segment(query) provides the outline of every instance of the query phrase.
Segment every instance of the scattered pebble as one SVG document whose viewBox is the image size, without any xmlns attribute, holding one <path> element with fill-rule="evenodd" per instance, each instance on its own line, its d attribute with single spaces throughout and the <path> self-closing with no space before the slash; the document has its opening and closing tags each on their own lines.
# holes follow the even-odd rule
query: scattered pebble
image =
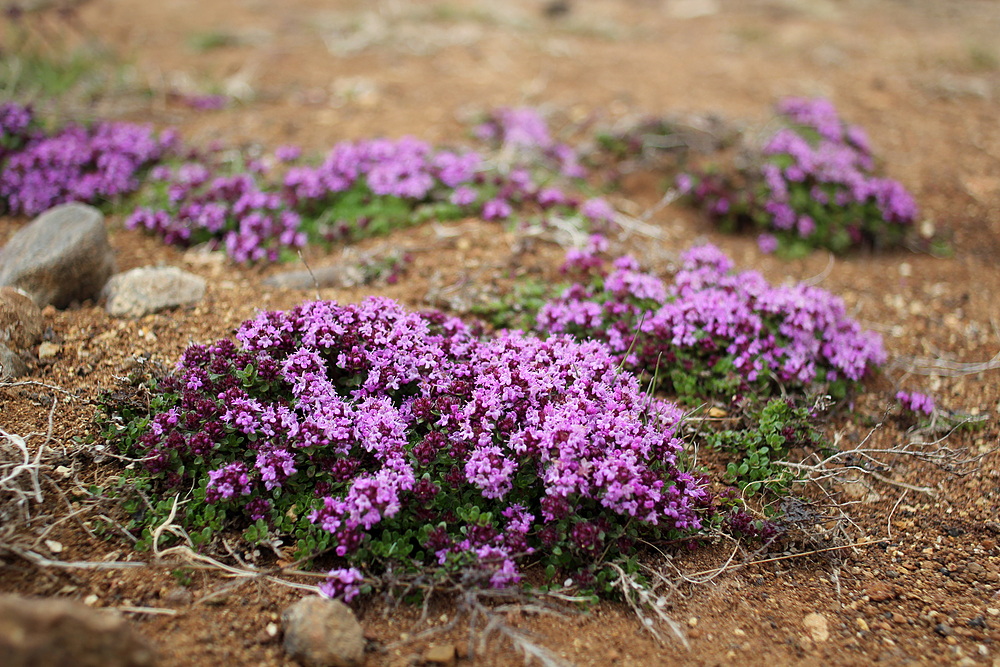
<svg viewBox="0 0 1000 667">
<path fill-rule="evenodd" d="M 814 642 L 819 643 L 826 642 L 829 638 L 828 622 L 824 615 L 814 612 L 805 616 L 802 622 L 804 627 L 809 631 L 810 635 Z"/>
<path fill-rule="evenodd" d="M 454 645 L 450 644 L 432 644 L 424 651 L 423 658 L 425 663 L 436 665 L 442 665 L 449 667 L 455 663 L 456 657 L 456 653 Z"/>
<path fill-rule="evenodd" d="M 51 359 L 58 355 L 61 350 L 61 345 L 46 341 L 39 346 L 38 357 L 41 360 Z"/>
<path fill-rule="evenodd" d="M 362 628 L 350 607 L 337 600 L 330 600 L 315 596 L 307 596 L 285 610 L 281 616 L 284 629 L 284 648 L 289 657 L 302 663 L 308 667 L 355 667 L 363 663 L 365 642 Z"/>
<path fill-rule="evenodd" d="M 944 623 L 940 623 L 935 625 L 934 629 L 936 633 L 943 637 L 950 637 L 954 632 L 952 628 L 948 625 Z"/>
</svg>

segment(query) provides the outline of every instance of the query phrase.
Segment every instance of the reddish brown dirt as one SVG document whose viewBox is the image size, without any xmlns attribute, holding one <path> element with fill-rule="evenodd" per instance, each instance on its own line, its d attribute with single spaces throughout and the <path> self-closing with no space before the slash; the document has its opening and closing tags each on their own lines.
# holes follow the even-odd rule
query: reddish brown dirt
<svg viewBox="0 0 1000 667">
<path fill-rule="evenodd" d="M 821 286 L 842 295 L 860 320 L 883 333 L 893 362 L 828 433 L 856 443 L 882 415 L 896 385 L 933 393 L 943 407 L 988 415 L 983 429 L 952 434 L 946 444 L 982 454 L 999 444 L 1000 371 L 930 376 L 913 373 L 912 356 L 981 363 L 995 356 L 1000 339 L 1000 4 L 984 0 L 723 0 L 703 3 L 663 0 L 575 0 L 562 18 L 544 18 L 542 2 L 263 0 L 93 0 L 80 11 L 81 22 L 107 47 L 134 65 L 134 79 L 153 94 L 101 97 L 86 110 L 93 115 L 176 126 L 190 143 L 258 144 L 268 149 L 291 141 L 319 151 L 342 139 L 408 133 L 436 142 L 461 140 L 468 115 L 498 105 L 536 104 L 564 122 L 592 115 L 604 122 L 639 113 L 710 112 L 747 127 L 761 127 L 779 96 L 827 95 L 849 121 L 866 127 L 888 173 L 914 191 L 925 217 L 953 241 L 954 257 L 943 259 L 903 251 L 830 260 L 824 252 L 791 263 L 759 254 L 753 239 L 719 237 L 692 213 L 671 205 L 651 218 L 660 236 L 621 238 L 616 249 L 634 251 L 646 265 L 665 271 L 676 253 L 703 237 L 719 244 L 743 268 L 759 268 L 773 281 L 822 277 Z M 673 570 L 649 556 L 679 586 L 668 611 L 686 630 L 691 650 L 670 639 L 659 646 L 623 604 L 605 603 L 571 618 L 510 614 L 510 624 L 536 632 L 538 642 L 576 665 L 1000 665 L 1000 455 L 989 453 L 974 473 L 961 478 L 902 457 L 884 474 L 893 482 L 933 488 L 934 496 L 875 481 L 850 505 L 849 537 L 862 546 L 731 569 L 703 583 L 687 583 L 676 575 L 712 572 L 731 555 L 726 543 L 672 555 Z M 90 433 L 95 398 L 146 357 L 170 366 L 188 344 L 224 336 L 257 309 L 287 308 L 314 294 L 267 289 L 261 280 L 275 269 L 242 268 L 184 253 L 132 232 L 111 219 L 112 241 L 122 270 L 163 262 L 203 275 L 210 283 L 205 301 L 195 309 L 125 321 L 113 320 L 96 304 L 44 315 L 59 354 L 36 363 L 28 379 L 63 388 L 68 394 L 32 384 L 0 388 L 0 427 L 17 434 L 46 433 L 53 396 L 58 400 L 49 447 L 74 474 L 45 483 L 46 502 L 13 537 L 44 554 L 44 538 L 62 543 L 61 561 L 146 560 L 121 542 L 88 536 L 92 512 L 70 518 L 68 508 L 86 499 L 79 485 L 108 484 L 118 468 L 112 460 L 96 463 L 73 439 Z M 249 583 L 207 605 L 198 602 L 229 583 L 217 573 L 196 572 L 185 590 L 166 567 L 100 572 L 42 567 L 0 552 L 0 591 L 88 598 L 98 607 L 145 606 L 176 609 L 176 615 L 134 614 L 135 627 L 157 644 L 162 666 L 292 665 L 264 630 L 299 593 L 274 584 Z M 470 220 L 438 227 L 426 225 L 361 245 L 415 251 L 415 264 L 400 284 L 353 290 L 324 289 L 320 296 L 347 302 L 377 291 L 419 308 L 505 289 L 512 271 L 551 276 L 563 251 L 541 240 L 525 248 L 494 224 Z M 413 635 L 419 610 L 405 607 L 387 613 L 382 601 L 368 600 L 355 605 L 376 650 Z M 659 200 L 662 184 L 656 174 L 629 179 L 612 201 L 640 211 Z M 221 111 L 196 111 L 182 104 L 181 95 L 221 90 L 244 96 Z M 426 641 L 369 653 L 368 666 L 416 664 Z M 520 665 L 522 658 L 502 642 L 489 645 L 478 664 Z M 875 446 L 890 447 L 910 437 L 891 421 L 871 437 Z M 827 617 L 830 637 L 819 642 L 802 622 L 813 611 Z M 222 47 L 197 51 L 191 43 L 212 34 L 229 36 Z M 685 19 L 678 10 L 697 5 L 717 8 L 708 16 Z M 314 264 L 337 261 L 339 249 L 309 255 Z M 24 222 L 2 219 L 0 243 Z M 430 614 L 432 624 L 454 612 L 443 601 Z M 434 640 L 460 643 L 468 636 L 458 629 Z M 791 544 L 788 555 L 815 549 L 817 544 Z"/>
</svg>

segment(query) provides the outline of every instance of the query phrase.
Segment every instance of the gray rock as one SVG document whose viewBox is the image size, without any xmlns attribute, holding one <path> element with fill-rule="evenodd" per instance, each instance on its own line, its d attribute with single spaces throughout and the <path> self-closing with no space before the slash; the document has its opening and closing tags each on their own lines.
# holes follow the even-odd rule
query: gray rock
<svg viewBox="0 0 1000 667">
<path fill-rule="evenodd" d="M 12 350 L 2 343 L 0 343 L 0 381 L 6 381 L 22 377 L 28 373 L 28 369 L 24 361 Z"/>
<path fill-rule="evenodd" d="M 12 287 L 0 287 L 0 343 L 4 344 L 15 350 L 24 350 L 34 345 L 40 341 L 43 330 L 43 318 L 40 310 L 30 297 Z"/>
<path fill-rule="evenodd" d="M 343 288 L 356 286 L 364 283 L 364 274 L 358 266 L 331 266 L 329 267 L 318 267 L 312 271 L 291 271 L 274 274 L 263 281 L 265 286 L 287 289 L 300 290 L 310 290 L 316 288 Z"/>
<path fill-rule="evenodd" d="M 64 309 L 73 302 L 96 298 L 107 280 L 116 271 L 116 264 L 109 244 L 102 214 L 95 208 L 80 204 L 66 204 L 47 211 L 15 234 L 0 252 L 0 286 L 14 286 L 29 294 L 41 309 L 50 304 Z"/>
<path fill-rule="evenodd" d="M 302 599 L 284 611 L 282 617 L 284 632 L 284 648 L 289 657 L 299 661 L 308 667 L 354 667 L 363 663 L 365 643 L 363 630 L 350 608 L 340 601 L 324 599 L 318 596 L 310 596 Z"/>
<path fill-rule="evenodd" d="M 72 665 L 76 667 L 145 667 L 155 664 L 155 656 L 146 641 L 135 633 L 124 619 L 115 614 L 89 608 L 79 603 L 63 599 L 29 599 L 11 595 L 0 596 L 0 654 L 4 667 L 33 667 L 41 665 Z"/>
<path fill-rule="evenodd" d="M 114 276 L 108 281 L 102 294 L 107 300 L 106 308 L 109 314 L 118 317 L 138 317 L 173 307 L 194 305 L 204 297 L 207 282 L 199 276 L 184 271 L 176 267 L 142 267 Z"/>
</svg>

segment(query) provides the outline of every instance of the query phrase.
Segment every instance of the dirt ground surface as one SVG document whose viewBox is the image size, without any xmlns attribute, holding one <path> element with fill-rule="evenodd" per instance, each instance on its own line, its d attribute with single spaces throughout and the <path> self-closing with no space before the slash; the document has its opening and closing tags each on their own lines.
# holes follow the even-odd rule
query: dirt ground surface
<svg viewBox="0 0 1000 667">
<path fill-rule="evenodd" d="M 777 99 L 787 95 L 827 96 L 848 121 L 865 127 L 888 173 L 913 192 L 925 218 L 952 241 L 954 256 L 938 258 L 906 251 L 832 259 L 825 251 L 792 262 L 761 254 L 753 238 L 720 236 L 694 213 L 674 204 L 651 216 L 652 231 L 616 237 L 614 246 L 667 276 L 678 253 L 700 239 L 715 242 L 743 268 L 757 268 L 773 281 L 808 279 L 843 297 L 856 318 L 883 334 L 891 361 L 827 430 L 843 447 L 860 441 L 879 423 L 897 387 L 932 393 L 943 407 L 987 417 L 981 429 L 950 434 L 945 446 L 984 457 L 963 477 L 903 456 L 888 461 L 880 480 L 868 477 L 837 487 L 850 515 L 839 538 L 805 540 L 756 555 L 721 543 L 645 558 L 677 584 L 667 611 L 683 627 L 690 649 L 669 635 L 658 644 L 624 604 L 604 602 L 581 614 L 556 617 L 510 612 L 509 624 L 535 633 L 538 643 L 574 665 L 1000 665 L 1000 456 L 997 452 L 1000 372 L 993 360 L 1000 342 L 1000 2 L 992 0 L 619 0 L 393 1 L 291 0 L 91 0 L 78 10 L 81 26 L 131 66 L 129 76 L 152 94 L 98 98 L 88 110 L 95 116 L 177 127 L 187 143 L 274 147 L 294 142 L 319 153 L 343 139 L 411 134 L 436 143 L 463 143 L 473 114 L 501 105 L 535 105 L 563 124 L 590 120 L 607 125 L 640 114 L 714 114 L 740 127 L 763 129 Z M 316 293 L 265 287 L 263 279 L 284 267 L 244 268 L 211 256 L 169 248 L 108 219 L 120 270 L 163 262 L 206 277 L 208 294 L 198 307 L 131 320 L 112 319 L 97 303 L 43 314 L 56 355 L 34 361 L 27 382 L 0 387 L 0 427 L 42 443 L 57 455 L 42 488 L 46 501 L 10 541 L 59 562 L 149 560 L 123 540 L 100 540 L 88 532 L 102 506 L 85 503 L 88 484 L 107 484 L 121 464 L 73 440 L 91 433 L 96 398 L 145 359 L 172 366 L 188 344 L 223 338 L 258 309 L 290 308 Z M 163 565 L 131 570 L 45 567 L 0 550 L 0 591 L 83 599 L 97 607 L 153 607 L 164 613 L 126 613 L 157 648 L 161 666 L 292 665 L 266 629 L 303 592 L 258 580 L 216 596 L 231 581 L 212 571 L 197 571 L 185 587 Z M 554 276 L 564 249 L 542 238 L 529 242 L 495 223 L 468 220 L 420 226 L 361 243 L 361 250 L 402 249 L 415 255 L 408 273 L 397 285 L 321 290 L 322 298 L 348 302 L 379 292 L 415 308 L 458 307 L 509 287 L 508 275 Z M 369 639 L 368 667 L 420 664 L 429 640 L 406 641 L 429 625 L 443 625 L 454 615 L 454 605 L 438 601 L 424 625 L 416 625 L 420 610 L 369 599 L 354 604 Z M 640 213 L 658 202 L 666 185 L 656 172 L 635 172 L 608 198 L 623 211 Z M 867 441 L 876 448 L 892 448 L 917 437 L 889 418 Z M 477 664 L 518 665 L 524 658 L 500 640 L 478 655 Z M 197 110 L 183 103 L 194 95 L 222 92 L 238 99 L 219 110 Z M 467 629 L 460 627 L 431 640 L 466 647 Z M 310 251 L 312 265 L 334 264 L 344 250 Z M 26 221 L 0 218 L 0 244 Z M 827 630 L 810 625 L 811 613 L 824 616 Z M 56 20 L 57 34 L 76 34 Z"/>
</svg>

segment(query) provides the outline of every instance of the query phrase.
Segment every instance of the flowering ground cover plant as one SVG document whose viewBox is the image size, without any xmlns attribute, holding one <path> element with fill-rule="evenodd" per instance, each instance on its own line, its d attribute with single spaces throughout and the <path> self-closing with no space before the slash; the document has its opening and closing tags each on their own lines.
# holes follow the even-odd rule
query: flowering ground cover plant
<svg viewBox="0 0 1000 667">
<path fill-rule="evenodd" d="M 766 253 L 781 249 L 790 254 L 802 254 L 820 246 L 839 253 L 861 247 L 883 248 L 898 245 L 911 233 L 919 211 L 913 198 L 899 182 L 875 175 L 875 163 L 867 136 L 861 127 L 845 124 L 827 99 L 786 98 L 777 105 L 783 127 L 773 134 L 747 166 L 733 171 L 712 171 L 678 176 L 678 186 L 725 231 L 753 229 L 761 232 L 759 244 Z"/>
<path fill-rule="evenodd" d="M 50 133 L 43 131 L 30 109 L 11 103 L 0 106 L 0 196 L 6 209 L 16 214 L 35 215 L 57 204 L 74 201 L 96 204 L 118 200 L 145 185 L 139 206 L 127 218 L 126 227 L 148 230 L 174 245 L 214 244 L 238 262 L 279 261 L 309 243 L 355 240 L 423 220 L 478 216 L 490 221 L 572 218 L 582 225 L 602 230 L 613 223 L 614 211 L 602 198 L 581 199 L 555 185 L 585 175 L 572 148 L 552 140 L 544 119 L 532 109 L 500 109 L 476 131 L 502 154 L 499 160 L 488 160 L 476 152 L 439 149 L 411 137 L 340 142 L 318 165 L 305 162 L 298 147 L 282 146 L 266 161 L 217 150 L 190 153 L 182 158 L 175 133 L 168 131 L 156 136 L 149 127 L 120 123 L 98 123 L 90 127 L 71 125 Z"/>
<path fill-rule="evenodd" d="M 272 175 L 264 162 L 258 160 L 225 164 L 209 159 L 154 170 L 144 205 L 131 215 L 125 224 L 161 235 L 169 243 L 184 245 L 209 242 L 225 247 L 229 256 L 239 262 L 274 261 L 309 242 L 351 241 L 364 236 L 383 234 L 400 226 L 429 219 L 443 220 L 475 215 L 487 220 L 574 217 L 582 224 L 601 229 L 613 222 L 614 210 L 602 199 L 579 200 L 554 187 L 544 187 L 535 172 L 525 166 L 500 169 L 477 153 L 437 149 L 410 136 L 395 140 L 382 139 L 340 142 L 318 166 L 304 163 L 296 146 L 279 147 L 270 163 L 287 165 Z M 571 150 L 546 138 L 548 131 L 542 118 L 524 111 L 502 119 L 494 126 L 508 146 L 541 141 L 549 153 L 559 156 L 562 172 L 575 176 L 582 172 Z"/>
<path fill-rule="evenodd" d="M 800 390 L 819 384 L 836 397 L 843 397 L 850 385 L 886 360 L 879 335 L 865 330 L 847 315 L 843 301 L 823 289 L 802 285 L 773 287 L 756 271 L 734 272 L 731 260 L 711 244 L 693 248 L 682 255 L 682 266 L 669 286 L 655 275 L 642 271 L 635 260 L 627 256 L 615 260 L 608 271 L 599 255 L 604 243 L 596 237 L 587 249 L 569 251 L 564 269 L 577 274 L 578 280 L 538 310 L 535 327 L 543 333 L 571 333 L 575 338 L 601 340 L 626 367 L 664 379 L 667 390 L 686 400 L 705 395 L 728 399 L 751 392 L 762 397 L 779 387 Z"/>
<path fill-rule="evenodd" d="M 712 497 L 702 480 L 681 469 L 681 442 L 675 435 L 683 414 L 676 406 L 648 395 L 601 343 L 556 336 L 543 340 L 513 331 L 485 341 L 460 321 L 437 314 L 415 314 L 384 298 L 370 298 L 357 306 L 313 301 L 286 312 L 264 312 L 241 326 L 236 339 L 189 347 L 174 373 L 158 383 L 148 414 L 124 414 L 124 422 L 109 430 L 127 454 L 143 457 L 140 482 L 166 499 L 155 508 L 153 523 L 162 522 L 178 493 L 182 501 L 177 519 L 194 546 L 206 546 L 228 531 L 241 530 L 245 540 L 278 546 L 292 542 L 299 557 L 333 548 L 342 565 L 331 571 L 326 592 L 349 598 L 358 592 L 362 577 L 388 566 L 455 572 L 469 567 L 485 570 L 495 588 L 517 583 L 524 562 L 540 563 L 549 579 L 571 577 L 579 586 L 604 591 L 609 564 L 632 556 L 637 539 L 688 537 L 713 516 Z M 142 539 L 148 548 L 152 538 L 147 515 Z"/>
<path fill-rule="evenodd" d="M 43 131 L 30 109 L 13 103 L 7 103 L 0 107 L 0 206 L 15 214 L 36 215 L 58 204 L 75 201 L 99 205 L 105 202 L 116 201 L 138 189 L 146 171 L 176 148 L 176 135 L 168 130 L 158 135 L 148 126 L 125 123 L 97 123 L 88 127 L 70 124 L 50 134 Z"/>
</svg>

